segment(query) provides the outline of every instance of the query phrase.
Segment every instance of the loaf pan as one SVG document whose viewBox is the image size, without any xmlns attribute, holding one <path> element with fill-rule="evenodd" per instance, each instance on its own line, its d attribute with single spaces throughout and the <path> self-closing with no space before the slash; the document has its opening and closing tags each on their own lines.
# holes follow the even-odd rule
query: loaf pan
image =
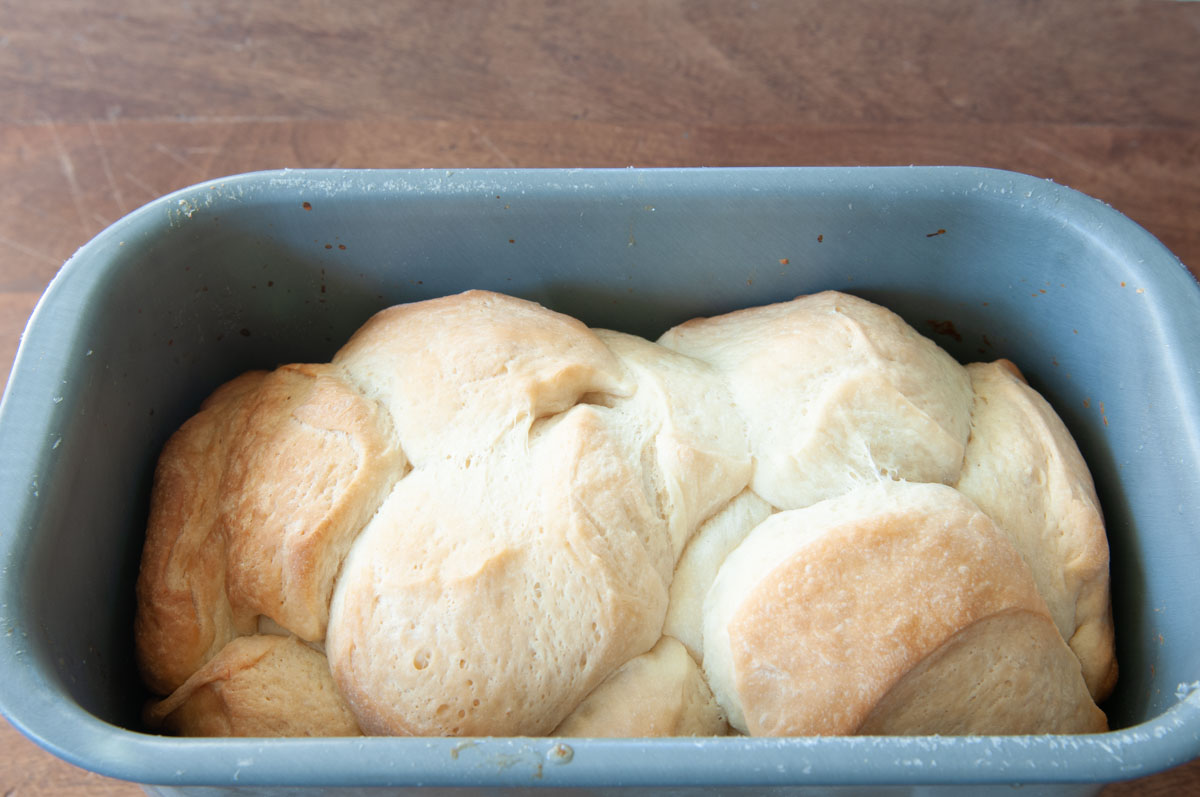
<svg viewBox="0 0 1200 797">
<path fill-rule="evenodd" d="M 958 793 L 966 783 L 998 793 L 1092 793 L 1104 782 L 1147 775 L 1200 755 L 1200 536 L 1198 532 L 1200 288 L 1180 262 L 1139 226 L 1098 201 L 1043 179 L 995 170 L 938 167 L 691 170 L 279 171 L 236 176 L 193 187 L 154 201 L 105 230 L 67 261 L 40 301 L 23 338 L 0 412 L 0 680 L 4 715 L 34 741 L 76 765 L 164 793 L 264 793 L 384 787 L 464 791 L 563 789 L 627 794 L 677 792 Z M 491 289 L 531 299 L 590 323 L 653 337 L 680 321 L 833 288 L 891 307 L 963 362 L 1008 357 L 1061 414 L 1093 471 L 1109 528 L 1120 681 L 1105 708 L 1114 731 L 1090 736 L 603 740 L 575 739 L 175 739 L 145 733 L 138 722 L 145 695 L 131 664 L 133 593 L 154 462 L 161 445 L 216 385 L 246 369 L 326 360 L 376 309 L 470 289 Z"/>
</svg>

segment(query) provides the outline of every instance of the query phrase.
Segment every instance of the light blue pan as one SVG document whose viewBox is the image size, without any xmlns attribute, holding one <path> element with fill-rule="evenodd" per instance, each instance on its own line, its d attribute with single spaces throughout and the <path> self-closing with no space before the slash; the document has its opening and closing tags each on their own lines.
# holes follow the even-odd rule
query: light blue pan
<svg viewBox="0 0 1200 797">
<path fill-rule="evenodd" d="M 1103 782 L 1150 774 L 1200 755 L 1200 435 L 1200 291 L 1189 272 L 1149 234 L 1104 204 L 1050 182 L 1008 172 L 942 167 L 833 169 L 433 171 L 282 171 L 231 177 L 172 194 L 135 211 L 78 251 L 48 288 L 25 333 L 0 413 L 0 693 L 4 715 L 39 744 L 81 767 L 177 793 L 283 793 L 285 788 L 441 787 L 463 793 L 558 789 L 622 793 L 959 793 L 968 782 L 1006 796 L 1019 783 L 1026 793 L 1091 793 Z M 469 288 L 488 288 L 532 299 L 601 326 L 654 336 L 681 320 L 832 288 L 888 305 L 964 361 L 1010 358 L 1059 410 L 1093 469 L 1109 528 L 1121 678 L 1106 708 L 1115 731 L 1102 735 L 1053 737 L 625 740 L 547 739 L 174 739 L 138 731 L 143 692 L 131 664 L 133 591 L 154 461 L 164 440 L 217 384 L 246 369 L 327 359 L 375 309 Z"/>
</svg>

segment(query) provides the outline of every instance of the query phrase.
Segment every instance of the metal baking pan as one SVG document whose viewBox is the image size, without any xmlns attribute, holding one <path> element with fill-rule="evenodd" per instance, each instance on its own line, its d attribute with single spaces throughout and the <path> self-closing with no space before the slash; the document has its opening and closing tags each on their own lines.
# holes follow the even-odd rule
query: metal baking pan
<svg viewBox="0 0 1200 797">
<path fill-rule="evenodd" d="M 677 791 L 819 792 L 956 793 L 967 783 L 1006 794 L 1018 783 L 1029 793 L 1093 793 L 1099 783 L 1146 775 L 1200 755 L 1200 677 L 1198 483 L 1200 468 L 1200 290 L 1190 273 L 1149 234 L 1108 206 L 1052 182 L 1002 171 L 938 167 L 648 170 L 284 171 L 243 175 L 199 185 L 154 201 L 104 231 L 70 258 L 41 299 L 23 338 L 0 412 L 0 686 L 4 716 L 38 743 L 78 766 L 173 793 L 408 787 L 615 790 L 625 794 Z M 175 739 L 138 730 L 144 694 L 131 664 L 133 590 L 155 457 L 166 438 L 216 385 L 246 369 L 325 359 L 376 309 L 480 287 L 527 297 L 596 325 L 654 336 L 679 321 L 831 288 L 851 292 L 892 308 L 963 361 L 1011 358 L 1063 416 L 1093 470 L 1108 525 L 1121 681 L 1105 707 L 1114 731 L 1094 736 L 616 740 L 480 739 Z"/>
</svg>

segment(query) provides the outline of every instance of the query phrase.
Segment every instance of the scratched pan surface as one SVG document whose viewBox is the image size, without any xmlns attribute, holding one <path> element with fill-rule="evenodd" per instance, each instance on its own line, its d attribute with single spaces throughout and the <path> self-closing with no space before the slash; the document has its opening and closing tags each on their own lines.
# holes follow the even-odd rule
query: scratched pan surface
<svg viewBox="0 0 1200 797">
<path fill-rule="evenodd" d="M 1098 783 L 1162 770 L 1200 754 L 1200 635 L 1193 617 L 1200 590 L 1198 517 L 1200 292 L 1190 274 L 1156 240 L 1113 209 L 1061 186 L 1011 172 L 946 168 L 545 171 L 285 171 L 231 177 L 161 198 L 123 219 L 78 251 L 47 290 L 24 336 L 0 414 L 0 692 L 4 714 L 35 741 L 79 766 L 171 793 L 274 793 L 281 787 L 358 791 L 423 785 L 468 793 L 497 789 L 743 792 L 955 793 L 965 782 L 1006 794 L 1018 782 L 1030 793 L 1092 793 Z M 465 290 L 482 287 L 531 298 L 589 323 L 654 336 L 681 320 L 830 288 L 852 292 L 891 307 L 963 361 L 1006 357 L 1016 362 L 1062 414 L 1093 470 L 1109 526 L 1121 681 L 1105 708 L 1115 730 L 1103 735 L 1061 737 L 595 740 L 495 739 L 188 740 L 159 737 L 138 730 L 143 692 L 130 665 L 132 596 L 153 464 L 161 444 L 213 387 L 244 369 L 326 359 L 372 312 L 387 305 Z"/>
</svg>

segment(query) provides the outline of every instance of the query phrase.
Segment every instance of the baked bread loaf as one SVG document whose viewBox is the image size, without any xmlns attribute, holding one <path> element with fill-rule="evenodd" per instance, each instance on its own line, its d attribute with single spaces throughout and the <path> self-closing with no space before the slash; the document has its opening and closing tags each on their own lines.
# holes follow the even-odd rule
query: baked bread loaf
<svg viewBox="0 0 1200 797">
<path fill-rule="evenodd" d="M 150 727 L 191 735 L 709 735 L 735 731 L 755 733 L 893 733 L 1090 732 L 1105 725 L 1096 705 L 1115 680 L 1106 541 L 1090 476 L 1062 423 L 1044 401 L 1002 366 L 962 366 L 884 307 L 834 292 L 682 324 L 654 342 L 584 324 L 519 298 L 476 291 L 384 310 L 369 320 L 329 362 L 248 373 L 219 388 L 169 441 L 159 459 L 137 591 L 136 654 L 143 679 L 158 697 L 145 712 Z M 813 656 L 848 668 L 814 669 Z"/>
</svg>

